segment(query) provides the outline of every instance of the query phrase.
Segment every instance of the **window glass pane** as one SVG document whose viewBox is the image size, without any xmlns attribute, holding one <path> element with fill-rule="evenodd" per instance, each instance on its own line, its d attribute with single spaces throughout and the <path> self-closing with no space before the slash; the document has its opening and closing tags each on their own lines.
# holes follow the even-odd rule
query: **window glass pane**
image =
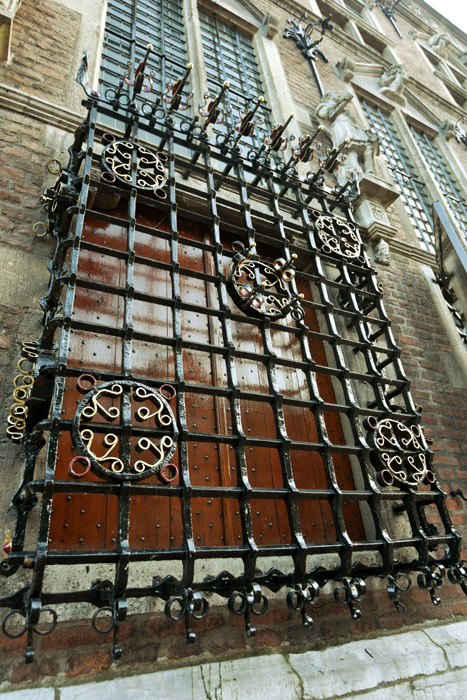
<svg viewBox="0 0 467 700">
<path fill-rule="evenodd" d="M 424 185 L 417 176 L 407 153 L 401 142 L 389 116 L 385 114 L 378 108 L 373 106 L 362 100 L 362 104 L 367 114 L 371 129 L 380 139 L 382 153 L 390 169 L 396 184 L 404 199 L 418 238 L 425 249 L 434 253 L 435 249 L 434 233 L 432 228 L 431 209 L 432 203 Z"/>
</svg>

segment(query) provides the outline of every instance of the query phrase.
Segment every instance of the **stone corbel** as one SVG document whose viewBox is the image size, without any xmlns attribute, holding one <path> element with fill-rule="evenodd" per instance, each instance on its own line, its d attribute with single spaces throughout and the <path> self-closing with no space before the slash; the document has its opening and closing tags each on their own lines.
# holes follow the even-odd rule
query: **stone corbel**
<svg viewBox="0 0 467 700">
<path fill-rule="evenodd" d="M 11 37 L 14 17 L 21 4 L 22 0 L 0 0 L 0 60 L 5 61 L 9 59 L 10 55 Z"/>
<path fill-rule="evenodd" d="M 450 120 L 446 120 L 439 124 L 438 128 L 441 135 L 448 141 L 455 137 L 456 133 L 456 126 L 454 121 Z"/>
<path fill-rule="evenodd" d="M 374 244 L 375 261 L 389 266 L 390 262 L 388 241 L 395 237 L 397 230 L 390 224 L 386 210 L 400 195 L 395 188 L 374 175 L 365 174 L 359 182 L 360 194 L 354 204 L 355 220 L 366 233 L 366 240 Z"/>
<path fill-rule="evenodd" d="M 407 34 L 411 40 L 415 41 L 422 38 L 423 35 L 416 29 L 415 28 L 408 31 Z"/>
<path fill-rule="evenodd" d="M 279 15 L 274 12 L 269 10 L 265 16 L 264 16 L 262 24 L 267 38 L 272 40 L 276 35 L 279 28 L 280 19 Z"/>
<path fill-rule="evenodd" d="M 466 67 L 467 67 L 467 51 L 464 51 L 461 55 L 460 53 L 459 59 L 462 65 Z"/>
<path fill-rule="evenodd" d="M 338 74 L 340 78 L 346 82 L 350 82 L 354 78 L 355 74 L 356 65 L 354 61 L 348 57 L 344 57 L 342 60 L 337 63 L 335 67 Z"/>
</svg>

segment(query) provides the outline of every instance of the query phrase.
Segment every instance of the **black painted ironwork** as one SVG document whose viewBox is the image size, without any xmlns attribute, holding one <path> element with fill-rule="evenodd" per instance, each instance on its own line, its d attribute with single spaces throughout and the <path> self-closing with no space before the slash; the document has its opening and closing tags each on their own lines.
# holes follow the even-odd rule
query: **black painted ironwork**
<svg viewBox="0 0 467 700">
<path fill-rule="evenodd" d="M 467 148 L 467 133 L 462 129 L 461 124 L 465 122 L 467 123 L 467 117 L 462 117 L 456 121 L 455 126 L 455 138 L 458 143 L 463 143 Z"/>
<path fill-rule="evenodd" d="M 376 0 L 376 5 L 381 9 L 383 13 L 388 19 L 399 37 L 402 38 L 402 34 L 397 26 L 396 10 L 401 0 Z"/>
<path fill-rule="evenodd" d="M 323 88 L 316 64 L 318 59 L 326 63 L 329 62 L 320 45 L 324 38 L 326 31 L 330 31 L 334 28 L 331 22 L 332 15 L 320 20 L 308 22 L 304 27 L 302 23 L 307 20 L 307 14 L 305 11 L 298 21 L 291 18 L 287 18 L 287 26 L 284 31 L 284 38 L 292 38 L 296 43 L 298 47 L 309 63 L 320 95 L 324 94 Z M 312 34 L 315 28 L 320 31 L 321 36 L 313 41 Z"/>
<path fill-rule="evenodd" d="M 414 405 L 383 303 L 383 292 L 358 233 L 348 200 L 324 179 L 339 162 L 340 150 L 325 155 L 315 172 L 300 176 L 294 165 L 309 162 L 313 152 L 307 136 L 283 163 L 264 158 L 261 144 L 254 155 L 247 138 L 257 102 L 245 105 L 244 127 L 221 140 L 209 136 L 209 130 L 179 115 L 185 90 L 178 91 L 175 103 L 155 99 L 148 108 L 134 96 L 145 81 L 129 81 L 127 101 L 114 92 L 98 95 L 86 86 L 86 57 L 80 71 L 87 114 L 69 149 L 69 161 L 42 199 L 49 220 L 45 229 L 56 240 L 48 291 L 43 303 L 43 332 L 39 340 L 22 446 L 24 450 L 24 478 L 13 500 L 17 513 L 16 529 L 0 572 L 13 577 L 21 567 L 31 571 L 29 584 L 0 599 L 0 606 L 9 609 L 1 628 L 10 637 L 26 636 L 26 661 L 34 660 L 34 635 L 52 633 L 58 618 L 56 604 L 88 603 L 96 607 L 91 623 L 100 634 L 113 634 L 113 657 L 122 655 L 118 629 L 127 616 L 129 602 L 145 597 L 162 600 L 169 620 L 185 620 L 187 642 L 194 642 L 197 620 L 208 615 L 211 592 L 226 598 L 230 612 L 244 618 L 247 636 L 255 633 L 252 616 L 267 612 L 266 591 L 285 591 L 286 604 L 310 627 L 309 608 L 326 582 L 335 581 L 335 601 L 348 606 L 353 619 L 359 618 L 367 581 L 374 577 L 387 577 L 389 598 L 402 610 L 398 595 L 409 587 L 411 572 L 418 572 L 418 585 L 428 592 L 436 605 L 446 569 L 450 580 L 467 590 L 464 563 L 459 561 L 460 537 L 452 527 L 443 492 L 434 475 L 425 487 L 402 478 L 382 487 L 374 464 L 397 447 L 397 456 L 410 462 L 415 437 L 421 434 L 419 409 Z M 235 262 L 230 236 L 240 239 L 245 252 L 259 244 L 286 274 L 292 300 L 300 299 L 301 287 L 310 291 L 300 301 L 305 317 L 241 314 L 230 307 L 224 259 Z M 116 537 L 110 546 L 90 550 L 79 540 L 75 549 L 58 550 L 48 547 L 54 497 L 62 495 L 71 498 L 111 497 L 116 503 Z M 182 536 L 168 547 L 133 546 L 130 532 L 132 503 L 143 497 L 179 504 Z M 236 505 L 239 527 L 235 542 L 202 545 L 196 535 L 195 499 L 219 499 Z M 127 141 L 132 180 L 110 182 L 100 176 L 102 117 L 119 123 L 119 141 Z M 113 370 L 70 363 L 70 342 L 77 331 L 120 343 L 119 361 Z M 198 443 L 234 450 L 230 483 L 196 483 L 191 448 Z M 83 565 L 113 564 L 114 576 L 78 590 L 48 590 L 44 576 L 51 567 Z M 164 154 L 166 201 L 137 184 L 140 132 L 150 134 L 155 154 Z M 76 294 L 84 289 L 120 299 L 121 316 L 108 324 L 73 317 Z M 204 431 L 188 421 L 190 397 L 211 397 L 229 407 L 230 431 Z M 290 538 L 264 546 L 255 524 L 253 502 L 285 503 L 284 528 L 290 530 Z M 257 485 L 251 478 L 249 453 L 254 448 L 275 450 L 283 483 Z M 153 353 L 163 347 L 173 356 L 173 377 L 160 377 L 135 368 L 134 359 L 138 343 L 147 343 Z M 201 353 L 225 365 L 225 380 L 208 385 L 191 381 L 186 362 L 186 351 Z M 83 252 L 102 254 L 122 265 L 124 281 L 81 277 L 78 270 Z M 334 536 L 318 542 L 306 534 L 309 526 L 302 505 L 317 503 L 328 505 Z M 95 243 L 83 234 L 89 217 L 125 230 L 125 250 Z M 208 324 L 219 323 L 221 343 L 206 343 L 182 334 L 182 317 L 188 313 L 201 314 Z M 134 281 L 136 266 L 168 273 L 170 293 L 164 297 L 139 291 Z M 245 426 L 244 401 L 267 407 L 273 412 L 274 435 L 252 434 Z M 304 489 L 297 482 L 297 464 L 310 455 L 321 460 L 326 487 Z M 137 327 L 136 304 L 153 304 L 158 313 L 168 312 L 167 334 Z M 261 395 L 238 381 L 238 363 L 244 359 L 260 363 L 267 381 Z M 352 539 L 347 504 L 366 505 L 371 521 L 367 539 Z M 298 406 L 314 419 L 316 436 L 291 436 L 287 410 Z M 149 260 L 134 251 L 138 230 L 167 246 L 167 260 Z M 212 286 L 214 302 L 207 308 L 180 294 L 183 280 L 201 281 Z M 201 581 L 195 565 L 213 559 L 240 559 L 242 572 L 223 571 Z M 127 214 L 91 209 L 90 188 L 122 198 Z M 302 397 L 291 396 L 278 380 L 278 368 L 300 374 L 304 379 Z M 206 239 L 186 238 L 179 231 L 180 211 L 206 227 Z M 234 324 L 245 324 L 260 340 L 260 351 L 252 352 L 235 339 Z M 167 228 L 137 224 L 136 212 L 139 205 L 166 217 Z M 203 272 L 180 262 L 183 247 L 189 245 L 210 262 Z M 152 562 L 153 583 L 130 583 L 130 571 L 136 562 Z M 393 504 L 407 520 L 405 536 L 394 535 L 384 504 Z M 340 459 L 351 461 L 359 486 L 346 489 L 337 478 Z M 370 437 L 382 426 L 397 423 L 397 446 L 381 445 Z M 63 414 L 66 392 L 77 385 L 84 395 L 73 416 Z M 65 443 L 73 451 L 67 478 L 56 478 L 57 465 Z M 38 509 L 37 547 L 25 546 L 29 514 Z M 346 441 L 335 438 L 328 427 L 329 413 L 347 422 Z M 182 576 L 157 576 L 159 562 L 182 561 Z M 339 401 L 322 398 L 319 378 L 330 378 L 339 390 Z M 293 357 L 281 356 L 273 339 L 279 335 L 298 350 Z M 430 506 L 439 514 L 442 532 L 431 530 L 423 511 Z M 316 360 L 313 342 L 327 348 L 327 365 Z M 206 123 L 212 121 L 220 103 L 205 111 Z M 268 568 L 269 557 L 282 558 L 283 567 Z M 380 555 L 368 564 L 360 563 L 364 553 Z M 306 313 L 320 318 L 318 325 L 308 326 Z M 146 456 L 136 468 L 134 451 Z M 159 472 L 163 484 L 145 477 Z M 197 202 L 196 213 L 186 208 L 189 200 Z M 412 444 L 398 438 L 410 430 Z M 330 553 L 336 558 L 332 565 L 322 556 Z"/>
</svg>

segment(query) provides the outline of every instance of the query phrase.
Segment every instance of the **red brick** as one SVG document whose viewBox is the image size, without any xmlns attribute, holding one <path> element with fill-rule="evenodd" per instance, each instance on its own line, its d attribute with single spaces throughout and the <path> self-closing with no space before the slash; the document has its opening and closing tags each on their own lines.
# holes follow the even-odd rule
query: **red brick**
<svg viewBox="0 0 467 700">
<path fill-rule="evenodd" d="M 457 602 L 453 603 L 452 608 L 453 614 L 457 616 L 459 615 L 462 616 L 467 616 L 467 601 L 459 601 L 461 602 Z"/>
<path fill-rule="evenodd" d="M 72 678 L 77 677 L 85 677 L 92 676 L 110 667 L 111 661 L 111 653 L 110 648 L 108 652 L 73 653 L 68 660 L 68 668 L 67 675 Z"/>
</svg>

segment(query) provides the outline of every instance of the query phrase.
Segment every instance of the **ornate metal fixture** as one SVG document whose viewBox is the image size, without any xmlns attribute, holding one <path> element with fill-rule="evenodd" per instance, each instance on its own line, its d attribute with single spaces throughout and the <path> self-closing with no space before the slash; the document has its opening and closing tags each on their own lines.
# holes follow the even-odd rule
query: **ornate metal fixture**
<svg viewBox="0 0 467 700">
<path fill-rule="evenodd" d="M 397 485 L 415 487 L 422 483 L 430 484 L 434 482 L 435 476 L 429 467 L 431 463 L 431 454 L 428 449 L 421 426 L 415 424 L 407 425 L 396 419 L 389 418 L 379 421 L 370 416 L 366 420 L 366 426 L 369 430 L 368 441 L 374 450 L 371 455 L 373 463 L 378 470 L 376 476 L 379 483 L 383 486 L 391 486 L 395 481 Z"/>
<path fill-rule="evenodd" d="M 388 18 L 399 37 L 402 38 L 402 35 L 396 24 L 397 20 L 395 16 L 395 11 L 401 0 L 376 0 L 376 4 L 382 11 L 387 18 Z"/>
<path fill-rule="evenodd" d="M 331 255 L 337 255 L 349 260 L 355 259 L 363 263 L 364 257 L 362 254 L 362 243 L 357 226 L 352 222 L 346 221 L 334 216 L 324 215 L 321 211 L 312 209 L 309 213 L 313 220 L 317 246 L 324 254 Z"/>
<path fill-rule="evenodd" d="M 14 387 L 13 394 L 14 403 L 10 406 L 9 415 L 7 420 L 8 426 L 6 430 L 8 436 L 15 442 L 19 442 L 23 439 L 26 428 L 28 412 L 27 402 L 30 396 L 34 383 L 34 373 L 36 361 L 38 354 L 38 342 L 27 342 L 22 344 L 22 356 L 16 365 L 19 372 L 15 377 L 13 382 Z"/>
<path fill-rule="evenodd" d="M 455 138 L 458 143 L 463 143 L 467 148 L 467 134 L 460 126 L 463 122 L 467 122 L 467 118 L 463 116 L 455 122 Z"/>
<path fill-rule="evenodd" d="M 157 473 L 165 483 L 173 481 L 179 473 L 177 467 L 169 463 L 176 449 L 176 440 L 178 433 L 174 416 L 168 404 L 175 396 L 175 389 L 170 385 L 163 385 L 157 392 L 140 383 L 127 380 L 98 384 L 92 375 L 82 375 L 77 382 L 78 389 L 87 393 L 77 409 L 73 422 L 72 438 L 78 455 L 69 462 L 69 473 L 74 478 L 82 478 L 91 470 L 101 478 L 130 481 L 144 479 Z M 118 421 L 114 432 L 108 432 L 109 424 Z M 138 460 L 135 453 L 140 453 Z"/>
<path fill-rule="evenodd" d="M 155 152 L 146 146 L 127 140 L 117 140 L 110 134 L 104 134 L 104 140 L 107 144 L 103 151 L 101 159 L 102 175 L 102 180 L 109 184 L 114 184 L 117 180 L 123 184 L 135 187 L 140 190 L 151 190 L 160 198 L 165 199 L 167 193 L 162 189 L 166 183 L 168 175 L 163 163 L 167 161 L 167 156 L 161 152 Z"/>
<path fill-rule="evenodd" d="M 294 261 L 298 257 L 294 253 L 289 260 L 278 258 L 272 264 L 263 262 L 256 253 L 256 244 L 252 242 L 247 250 L 241 241 L 235 241 L 232 246 L 235 252 L 230 280 L 230 288 L 232 296 L 239 307 L 249 315 L 273 319 L 282 318 L 290 314 L 295 320 L 300 321 L 305 317 L 300 301 L 305 296 L 291 291 L 289 286 L 295 276 Z"/>
<path fill-rule="evenodd" d="M 5 577 L 28 568 L 28 583 L 0 600 L 7 611 L 1 627 L 6 636 L 26 638 L 26 661 L 33 661 L 35 635 L 51 633 L 57 624 L 56 604 L 83 603 L 96 607 L 90 623 L 99 634 L 112 634 L 113 658 L 120 657 L 119 628 L 127 614 L 128 600 L 145 596 L 164 601 L 167 618 L 185 621 L 187 642 L 194 641 L 197 620 L 209 614 L 209 594 L 222 596 L 233 614 L 243 616 L 247 635 L 256 632 L 251 620 L 267 611 L 267 591 L 284 591 L 284 602 L 310 627 L 309 610 L 323 585 L 336 581 L 335 597 L 357 620 L 366 585 L 375 576 L 387 578 L 389 598 L 403 611 L 399 597 L 416 571 L 419 585 L 437 602 L 445 574 L 467 594 L 465 563 L 460 558 L 460 536 L 452 527 L 443 492 L 431 474 L 430 459 L 383 302 L 381 289 L 357 231 L 349 201 L 352 186 L 329 187 L 323 176 L 338 167 L 345 144 L 321 157 L 317 170 L 301 176 L 295 165 L 312 161 L 315 135 L 303 137 L 282 167 L 272 155 L 285 144 L 285 124 L 278 126 L 255 152 L 246 138 L 257 122 L 259 99 L 248 103 L 235 128 L 214 138 L 206 127 L 221 119 L 227 86 L 190 121 L 176 115 L 185 102 L 183 78 L 158 97 L 144 63 L 103 96 L 86 89 L 88 115 L 75 134 L 66 166 L 51 163 L 58 181 L 43 194 L 49 223 L 37 226 L 56 238 L 34 372 L 25 361 L 19 369 L 35 379 L 30 395 L 17 395 L 29 414 L 20 440 L 24 451 L 23 481 L 13 500 L 18 515 L 13 537 L 6 542 L 0 570 Z M 353 506 L 365 502 L 384 533 L 386 504 L 394 503 L 394 489 L 382 489 L 373 476 L 376 468 L 380 483 L 402 486 L 409 538 L 367 537 Z M 92 179 L 101 162 L 101 117 L 114 118 L 119 137 L 108 143 L 105 191 L 117 192 L 128 206 L 108 212 L 88 208 Z M 72 590 L 47 590 L 51 567 L 84 565 L 115 565 L 114 577 Z M 267 486 L 267 499 L 284 510 L 277 522 L 264 517 L 265 483 L 257 480 L 257 446 L 267 452 L 282 476 L 279 486 L 272 480 Z M 195 563 L 214 559 L 243 560 L 243 571 L 199 579 Z M 134 562 L 150 562 L 156 574 L 151 584 L 128 581 Z M 232 229 L 249 243 L 236 243 L 229 281 L 223 267 Z M 350 442 L 336 442 L 329 424 L 340 426 L 339 413 L 350 423 Z M 203 238 L 199 237 L 197 212 L 191 221 L 187 204 L 193 196 L 203 204 Z M 159 563 L 176 560 L 182 564 L 180 576 L 157 577 Z M 102 503 L 111 539 L 102 536 L 101 512 L 79 510 L 89 501 Z M 166 178 L 167 202 L 146 196 L 159 176 Z M 368 403 L 358 403 L 351 382 L 362 381 L 375 395 Z M 444 534 L 430 528 L 422 511 L 433 506 L 444 525 Z M 256 254 L 255 239 L 277 250 L 277 260 L 265 262 Z M 364 357 L 357 373 L 345 363 L 343 346 Z M 246 362 L 267 392 L 242 382 Z M 256 232 L 256 196 L 269 211 Z M 154 528 L 140 517 L 142 499 L 151 506 Z M 371 568 L 359 563 L 365 549 L 381 558 Z M 186 171 L 203 181 L 198 190 L 176 175 Z M 140 150 L 139 133 L 149 132 L 155 149 Z M 38 524 L 36 545 L 32 542 L 30 513 L 36 507 Z M 193 313 L 210 337 L 191 334 Z M 318 558 L 324 545 L 339 561 L 330 565 Z M 363 483 L 357 490 L 351 476 L 350 455 Z M 307 316 L 317 320 L 305 326 L 300 291 L 307 296 Z M 369 439 L 362 440 L 361 417 L 369 417 Z M 412 559 L 396 556 L 409 542 L 415 553 Z M 282 557 L 283 570 L 268 567 L 268 557 Z M 314 509 L 322 530 L 313 533 L 309 513 Z M 169 404 L 176 392 L 179 432 Z M 304 425 L 313 420 L 313 431 L 299 432 L 297 414 Z M 231 310 L 228 291 L 247 316 Z M 240 405 L 246 400 L 252 405 L 252 423 Z M 319 503 L 330 504 L 330 516 L 324 522 Z M 211 513 L 229 512 L 229 526 Z M 277 323 L 289 313 L 300 324 Z M 228 464 L 219 454 L 230 447 Z M 79 80 L 86 85 L 84 61 Z M 429 488 L 414 488 L 425 478 Z M 170 464 L 177 447 L 177 466 Z M 351 330 L 343 339 L 339 328 Z M 215 409 L 227 402 L 229 411 Z M 339 386 L 339 403 L 332 391 Z"/>
<path fill-rule="evenodd" d="M 320 20 L 313 22 L 309 22 L 304 28 L 301 21 L 307 19 L 307 14 L 305 11 L 298 21 L 290 18 L 287 19 L 288 26 L 284 30 L 284 38 L 292 38 L 308 61 L 312 70 L 320 95 L 324 94 L 316 63 L 319 57 L 323 62 L 328 63 L 328 59 L 319 47 L 324 38 L 325 32 L 333 29 L 331 22 L 332 15 Z M 321 37 L 313 41 L 311 37 L 313 31 L 317 26 L 321 32 Z"/>
</svg>

